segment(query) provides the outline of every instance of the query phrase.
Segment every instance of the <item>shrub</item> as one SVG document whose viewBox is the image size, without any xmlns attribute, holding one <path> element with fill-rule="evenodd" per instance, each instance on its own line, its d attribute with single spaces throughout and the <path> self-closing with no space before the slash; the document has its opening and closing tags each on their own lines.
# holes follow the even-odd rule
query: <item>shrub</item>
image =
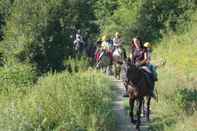
<svg viewBox="0 0 197 131">
<path fill-rule="evenodd" d="M 1 130 L 8 130 L 10 129 L 14 131 L 17 130 L 31 131 L 36 130 L 57 130 L 61 129 L 67 131 L 85 130 L 88 131 L 106 131 L 113 130 L 114 125 L 114 121 L 111 102 L 112 102 L 111 83 L 107 77 L 100 73 L 93 70 L 91 70 L 84 72 L 71 74 L 66 72 L 59 74 L 48 74 L 48 76 L 40 79 L 36 85 L 25 96 L 21 97 L 16 100 L 12 99 L 5 101 L 0 104 L 1 115 L 0 126 Z"/>
<path fill-rule="evenodd" d="M 23 64 L 15 64 L 11 65 L 6 65 L 0 68 L 0 75 L 1 93 L 5 91 L 9 92 L 10 91 L 15 91 L 18 87 L 18 89 L 22 89 L 24 88 L 33 86 L 33 85 L 37 78 L 37 74 L 35 70 L 32 66 Z"/>
<path fill-rule="evenodd" d="M 73 35 L 77 28 L 81 28 L 82 32 L 90 33 L 94 33 L 97 28 L 93 22 L 94 18 L 91 8 L 92 8 L 91 3 L 87 4 L 88 0 L 83 1 L 77 0 L 73 1 L 55 0 L 44 1 L 36 0 L 15 0 L 12 7 L 11 13 L 7 19 L 6 23 L 5 34 L 5 40 L 1 44 L 1 45 L 5 51 L 7 57 L 9 58 L 14 56 L 21 61 L 26 61 L 32 63 L 36 66 L 39 71 L 45 72 L 51 70 L 63 70 L 63 63 L 64 59 L 72 55 L 72 41 L 74 40 L 69 37 Z"/>
</svg>

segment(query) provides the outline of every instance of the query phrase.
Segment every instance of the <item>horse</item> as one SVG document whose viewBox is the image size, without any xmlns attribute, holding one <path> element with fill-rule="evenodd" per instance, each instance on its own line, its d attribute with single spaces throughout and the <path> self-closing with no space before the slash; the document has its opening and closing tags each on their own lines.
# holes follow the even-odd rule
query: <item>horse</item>
<svg viewBox="0 0 197 131">
<path fill-rule="evenodd" d="M 96 45 L 92 44 L 88 44 L 85 49 L 85 53 L 88 58 L 89 58 L 91 66 L 92 65 L 94 65 L 96 61 L 95 59 L 96 51 L 97 48 Z"/>
<path fill-rule="evenodd" d="M 76 56 L 79 56 L 83 51 L 83 50 L 85 43 L 78 40 L 76 40 L 72 43 L 74 43 L 74 48 L 73 46 Z"/>
<path fill-rule="evenodd" d="M 96 53 L 96 57 L 99 57 L 95 59 L 97 59 L 96 67 L 97 69 L 101 69 L 104 70 L 105 73 L 110 74 L 111 74 L 111 70 L 112 60 L 110 57 L 110 56 L 109 52 L 102 50 L 104 51 L 98 52 Z"/>
<path fill-rule="evenodd" d="M 113 60 L 114 72 L 115 78 L 120 79 L 121 69 L 122 63 L 123 65 L 124 60 L 126 57 L 126 55 L 124 49 L 120 47 L 115 47 L 115 48 L 112 55 Z"/>
<path fill-rule="evenodd" d="M 126 84 L 128 92 L 129 97 L 130 113 L 129 113 L 131 121 L 134 124 L 136 124 L 136 129 L 139 131 L 140 131 L 141 117 L 140 118 L 141 114 L 142 106 L 144 101 L 144 97 L 147 97 L 147 109 L 146 118 L 149 122 L 150 116 L 149 118 L 150 112 L 150 105 L 152 94 L 151 96 L 152 89 L 154 84 L 150 84 L 150 82 L 147 77 L 148 76 L 147 72 L 133 64 L 132 65 L 130 61 L 131 60 L 127 61 L 125 65 L 127 68 L 126 74 L 127 78 L 127 82 Z M 135 100 L 136 101 L 138 102 L 137 107 L 137 120 L 134 120 L 133 112 Z"/>
</svg>

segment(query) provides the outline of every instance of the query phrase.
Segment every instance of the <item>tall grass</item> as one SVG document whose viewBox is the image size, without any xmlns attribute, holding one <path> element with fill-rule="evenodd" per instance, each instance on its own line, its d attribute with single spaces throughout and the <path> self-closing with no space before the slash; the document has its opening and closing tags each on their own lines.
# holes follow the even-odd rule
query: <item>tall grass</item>
<svg viewBox="0 0 197 131">
<path fill-rule="evenodd" d="M 163 39 L 156 48 L 154 52 L 154 58 L 156 61 L 164 57 L 167 61 L 167 65 L 163 68 L 159 70 L 159 80 L 156 86 L 159 93 L 159 103 L 153 103 L 154 118 L 151 124 L 151 130 L 156 131 L 160 130 L 163 131 L 196 131 L 197 129 L 196 123 L 197 123 L 196 117 L 197 111 L 197 76 L 197 43 L 196 39 L 197 33 L 195 24 L 194 23 L 189 32 L 184 33 L 180 34 L 171 34 Z"/>
<path fill-rule="evenodd" d="M 106 131 L 113 130 L 114 126 L 112 107 L 112 96 L 111 89 L 112 85 L 110 81 L 107 77 L 100 73 L 93 70 L 91 70 L 78 73 L 74 73 L 72 74 L 65 72 L 58 74 L 49 74 L 45 77 L 41 78 L 34 87 L 27 91 L 26 95 L 19 96 L 15 98 L 11 97 L 1 96 L 0 111 L 0 130 L 5 131 L 33 131 L 37 130 L 48 131 L 52 130 L 73 131 Z"/>
</svg>

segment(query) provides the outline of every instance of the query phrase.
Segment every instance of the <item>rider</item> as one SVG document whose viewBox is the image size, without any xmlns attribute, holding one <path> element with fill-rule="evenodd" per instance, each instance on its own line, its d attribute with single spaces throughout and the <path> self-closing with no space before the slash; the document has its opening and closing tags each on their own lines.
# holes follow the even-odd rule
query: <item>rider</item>
<svg viewBox="0 0 197 131">
<path fill-rule="evenodd" d="M 154 92 L 154 81 L 152 73 L 149 69 L 146 68 L 148 62 L 149 64 L 150 60 L 150 57 L 147 55 L 149 55 L 146 49 L 142 43 L 142 42 L 139 37 L 137 37 L 133 39 L 131 44 L 131 48 L 132 62 L 134 64 L 137 66 L 141 67 L 141 68 L 145 69 L 148 74 L 149 77 L 147 77 L 148 79 L 148 81 L 151 86 L 151 92 L 150 92 L 152 97 L 156 98 Z"/>
<path fill-rule="evenodd" d="M 112 47 L 108 40 L 107 35 L 105 35 L 102 37 L 102 41 L 101 46 L 102 51 L 106 52 L 112 61 Z"/>
<path fill-rule="evenodd" d="M 76 37 L 74 41 L 74 42 L 75 49 L 79 49 L 81 52 L 84 45 L 85 42 L 83 40 L 83 36 L 82 38 L 81 31 L 79 30 L 77 30 Z"/>
<path fill-rule="evenodd" d="M 157 66 L 152 64 L 151 61 L 151 55 L 152 51 L 151 44 L 148 42 L 147 41 L 144 45 L 145 51 L 147 53 L 146 57 L 147 55 L 147 59 L 146 64 L 147 66 L 151 71 L 153 75 L 153 80 L 155 81 L 159 80 L 158 79 L 157 75 L 158 77 L 156 70 Z"/>
<path fill-rule="evenodd" d="M 117 32 L 116 31 L 115 36 L 113 39 L 113 45 L 116 46 L 121 46 L 123 41 L 122 42 L 121 36 L 119 32 Z"/>
<path fill-rule="evenodd" d="M 99 58 L 100 59 L 103 54 L 103 53 L 107 53 L 107 54 L 110 59 L 110 67 L 112 64 L 112 47 L 108 40 L 109 40 L 107 35 L 104 35 L 102 38 L 101 48 L 101 52 Z M 111 69 L 110 72 L 112 72 Z"/>
<path fill-rule="evenodd" d="M 123 42 L 123 41 L 119 32 L 117 32 L 116 31 L 115 36 L 113 39 L 113 44 L 114 48 L 113 51 L 114 53 L 115 49 L 119 48 L 123 50 L 123 59 L 126 59 L 126 53 L 125 49 L 124 49 L 122 44 Z"/>
<path fill-rule="evenodd" d="M 135 39 L 134 37 L 131 43 L 131 56 L 132 64 L 134 64 L 138 66 L 142 66 L 146 64 L 145 54 L 144 49 L 142 42 L 139 37 L 136 37 Z"/>
<path fill-rule="evenodd" d="M 96 47 L 95 56 L 97 63 L 99 60 L 100 54 L 102 50 L 101 47 L 102 41 L 103 40 L 99 37 L 96 42 Z"/>
</svg>

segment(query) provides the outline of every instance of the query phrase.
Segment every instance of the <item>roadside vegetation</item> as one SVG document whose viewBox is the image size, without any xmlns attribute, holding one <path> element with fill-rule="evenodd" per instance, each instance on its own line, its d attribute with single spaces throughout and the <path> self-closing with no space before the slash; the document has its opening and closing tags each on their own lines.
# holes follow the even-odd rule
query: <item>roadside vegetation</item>
<svg viewBox="0 0 197 131">
<path fill-rule="evenodd" d="M 141 37 L 144 42 L 148 41 L 153 44 L 153 62 L 156 63 L 162 59 L 166 59 L 168 64 L 163 68 L 159 69 L 159 80 L 156 87 L 159 94 L 159 103 L 153 102 L 152 106 L 153 116 L 150 126 L 151 130 L 160 131 L 195 131 L 197 128 L 197 77 L 197 9 L 197 4 L 196 0 L 131 0 L 129 1 L 121 0 L 19 0 L 0 0 L 0 102 L 0 130 L 5 131 L 33 131 L 37 130 L 44 131 L 114 131 L 116 125 L 112 108 L 112 84 L 110 78 L 99 72 L 90 68 L 90 65 L 86 58 L 76 59 L 72 46 L 75 35 L 77 29 L 81 29 L 84 39 L 92 45 L 98 37 L 104 34 L 111 36 L 116 32 L 119 31 L 123 37 L 125 47 L 128 47 L 131 39 L 137 35 Z"/>
</svg>

